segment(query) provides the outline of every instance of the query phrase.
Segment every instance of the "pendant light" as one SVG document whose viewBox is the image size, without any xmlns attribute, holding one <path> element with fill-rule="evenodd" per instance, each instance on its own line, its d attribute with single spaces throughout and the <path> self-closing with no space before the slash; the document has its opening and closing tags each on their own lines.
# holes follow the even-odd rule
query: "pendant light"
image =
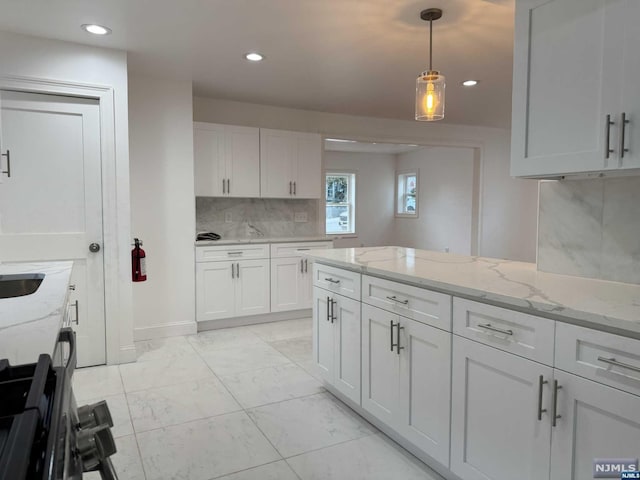
<svg viewBox="0 0 640 480">
<path fill-rule="evenodd" d="M 442 10 L 437 8 L 432 8 L 421 11 L 420 15 L 421 19 L 429 22 L 430 41 L 429 48 L 429 69 L 421 73 L 416 81 L 415 119 L 419 121 L 436 121 L 444 118 L 445 96 L 445 77 L 438 71 L 432 69 L 432 54 L 433 46 L 432 25 L 433 21 L 442 17 Z"/>
</svg>

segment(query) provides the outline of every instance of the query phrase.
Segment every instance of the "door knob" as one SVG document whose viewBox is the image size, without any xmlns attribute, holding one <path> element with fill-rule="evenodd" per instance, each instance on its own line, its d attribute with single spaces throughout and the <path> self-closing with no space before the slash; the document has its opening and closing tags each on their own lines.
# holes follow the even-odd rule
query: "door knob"
<svg viewBox="0 0 640 480">
<path fill-rule="evenodd" d="M 89 246 L 89 248 L 90 252 L 95 253 L 99 251 L 101 247 L 100 248 L 100 244 L 96 243 L 91 243 Z"/>
</svg>

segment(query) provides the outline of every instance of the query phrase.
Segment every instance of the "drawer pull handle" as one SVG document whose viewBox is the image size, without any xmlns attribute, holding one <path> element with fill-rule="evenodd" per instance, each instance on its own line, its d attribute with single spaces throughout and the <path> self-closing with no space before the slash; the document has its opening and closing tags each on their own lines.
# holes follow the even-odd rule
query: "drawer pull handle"
<svg viewBox="0 0 640 480">
<path fill-rule="evenodd" d="M 539 376 L 539 380 L 538 405 L 538 420 L 541 421 L 542 419 L 542 414 L 547 412 L 547 409 L 543 409 L 542 407 L 543 401 L 543 385 L 548 384 L 548 381 L 544 380 L 543 374 Z"/>
<path fill-rule="evenodd" d="M 334 284 L 339 284 L 340 282 L 340 280 L 336 280 L 330 277 L 329 278 L 325 278 L 324 280 Z"/>
<path fill-rule="evenodd" d="M 299 251 L 308 251 L 312 249 L 309 248 L 299 248 L 295 250 Z"/>
<path fill-rule="evenodd" d="M 484 329 L 499 333 L 506 335 L 512 336 L 514 334 L 512 330 L 502 329 L 495 327 L 490 324 L 478 324 L 477 326 Z"/>
<path fill-rule="evenodd" d="M 241 251 L 236 251 L 232 252 L 228 252 L 228 255 L 231 256 L 239 256 L 243 255 L 243 252 Z"/>
<path fill-rule="evenodd" d="M 562 416 L 557 414 L 558 392 L 563 387 L 559 385 L 557 380 L 554 380 L 554 395 L 553 399 L 552 422 L 552 426 L 555 427 L 557 426 L 557 420 L 563 417 Z"/>
<path fill-rule="evenodd" d="M 398 299 L 395 295 L 393 296 L 388 296 L 386 297 L 387 299 L 404 305 L 408 305 L 409 301 L 408 299 L 402 300 Z"/>
<path fill-rule="evenodd" d="M 609 364 L 613 366 L 616 366 L 628 369 L 640 373 L 640 367 L 639 367 L 621 362 L 618 361 L 614 358 L 607 358 L 600 356 L 599 355 L 598 360 L 599 361 Z"/>
</svg>

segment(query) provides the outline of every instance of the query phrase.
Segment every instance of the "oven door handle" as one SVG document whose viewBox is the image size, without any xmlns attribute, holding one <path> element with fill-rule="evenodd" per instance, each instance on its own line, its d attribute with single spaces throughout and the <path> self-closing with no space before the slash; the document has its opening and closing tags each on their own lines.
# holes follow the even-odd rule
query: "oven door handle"
<svg viewBox="0 0 640 480">
<path fill-rule="evenodd" d="M 65 369 L 68 375 L 68 378 L 71 378 L 75 369 L 76 369 L 77 363 L 76 342 L 75 333 L 71 327 L 65 327 L 60 330 L 58 338 L 58 343 L 68 343 L 70 351 L 69 352 L 69 357 Z"/>
</svg>

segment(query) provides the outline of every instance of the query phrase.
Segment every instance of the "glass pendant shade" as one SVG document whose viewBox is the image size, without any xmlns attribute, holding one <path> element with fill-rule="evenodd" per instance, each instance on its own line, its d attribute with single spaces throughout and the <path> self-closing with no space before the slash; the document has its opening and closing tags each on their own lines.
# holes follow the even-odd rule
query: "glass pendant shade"
<svg viewBox="0 0 640 480">
<path fill-rule="evenodd" d="M 417 77 L 416 84 L 415 119 L 419 121 L 436 121 L 444 118 L 445 96 L 445 76 L 434 70 L 424 72 Z"/>
</svg>

